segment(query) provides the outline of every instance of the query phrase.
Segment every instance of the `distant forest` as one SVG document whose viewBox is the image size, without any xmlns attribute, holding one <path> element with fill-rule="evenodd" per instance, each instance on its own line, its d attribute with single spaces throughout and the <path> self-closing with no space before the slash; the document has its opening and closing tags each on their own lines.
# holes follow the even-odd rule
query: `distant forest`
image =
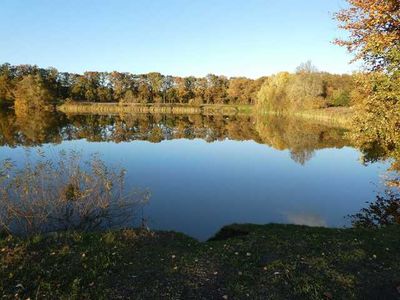
<svg viewBox="0 0 400 300">
<path fill-rule="evenodd" d="M 276 75 L 254 79 L 242 77 L 228 77 L 210 74 L 205 77 L 181 77 L 165 75 L 155 72 L 137 75 L 129 73 L 111 72 L 87 72 L 80 74 L 60 72 L 54 68 L 41 68 L 31 65 L 20 65 L 14 66 L 7 63 L 0 65 L 0 103 L 37 108 L 53 103 L 61 103 L 67 101 L 85 102 L 157 104 L 165 103 L 174 104 L 188 104 L 192 105 L 213 104 L 251 105 L 260 104 L 269 109 L 296 108 L 316 108 L 332 106 L 348 106 L 350 102 L 350 95 L 353 89 L 353 75 L 337 75 L 319 71 L 308 62 L 299 66 L 294 74 L 285 72 Z"/>
</svg>

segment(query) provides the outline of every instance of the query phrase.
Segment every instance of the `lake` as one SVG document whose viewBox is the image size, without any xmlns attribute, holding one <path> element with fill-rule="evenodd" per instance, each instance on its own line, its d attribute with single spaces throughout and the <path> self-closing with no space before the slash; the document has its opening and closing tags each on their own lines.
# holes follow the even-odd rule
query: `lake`
<svg viewBox="0 0 400 300">
<path fill-rule="evenodd" d="M 49 157 L 55 157 L 60 150 L 76 150 L 87 156 L 97 152 L 108 165 L 125 168 L 127 172 L 126 183 L 128 187 L 148 188 L 151 192 L 150 202 L 144 207 L 144 214 L 150 229 L 176 230 L 202 240 L 207 239 L 224 225 L 235 223 L 286 223 L 316 226 L 340 227 L 350 225 L 347 215 L 355 213 L 365 206 L 365 201 L 372 201 L 378 192 L 384 189 L 384 178 L 390 162 L 378 162 L 365 165 L 361 162 L 361 154 L 347 137 L 345 129 L 295 118 L 268 116 L 235 115 L 231 116 L 213 115 L 152 115 L 148 114 L 128 115 L 69 115 L 41 112 L 24 118 L 16 116 L 13 112 L 1 112 L 0 117 L 0 159 L 10 158 L 17 163 L 24 162 L 28 149 L 41 149 Z"/>
</svg>

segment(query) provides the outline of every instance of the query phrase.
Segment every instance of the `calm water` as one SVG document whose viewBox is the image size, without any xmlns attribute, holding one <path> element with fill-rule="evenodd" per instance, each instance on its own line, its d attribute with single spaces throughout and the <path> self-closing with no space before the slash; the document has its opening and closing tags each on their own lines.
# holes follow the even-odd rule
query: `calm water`
<svg viewBox="0 0 400 300">
<path fill-rule="evenodd" d="M 149 188 L 152 195 L 150 202 L 144 209 L 150 228 L 180 231 L 200 239 L 206 239 L 224 225 L 237 222 L 266 223 L 273 222 L 335 227 L 348 225 L 347 215 L 356 212 L 365 205 L 365 201 L 373 200 L 377 192 L 383 188 L 382 176 L 386 173 L 389 163 L 376 163 L 365 166 L 360 162 L 360 154 L 345 137 L 345 130 L 294 119 L 273 117 L 259 118 L 248 116 L 169 116 L 161 115 L 95 116 L 33 115 L 29 118 L 19 118 L 11 113 L 1 113 L 0 118 L 0 159 L 9 158 L 21 163 L 25 158 L 27 148 L 40 148 L 50 157 L 55 157 L 60 150 L 81 150 L 85 156 L 97 152 L 108 164 L 127 169 L 127 186 Z"/>
</svg>

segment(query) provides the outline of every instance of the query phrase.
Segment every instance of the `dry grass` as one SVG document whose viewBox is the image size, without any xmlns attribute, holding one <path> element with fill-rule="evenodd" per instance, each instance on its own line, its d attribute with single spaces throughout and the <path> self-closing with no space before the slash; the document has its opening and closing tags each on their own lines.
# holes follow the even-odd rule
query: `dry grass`
<svg viewBox="0 0 400 300">
<path fill-rule="evenodd" d="M 311 110 L 294 112 L 293 115 L 301 117 L 305 119 L 316 120 L 324 123 L 341 126 L 342 127 L 349 128 L 351 125 L 352 118 L 354 114 L 354 109 L 349 107 L 332 107 L 330 108 L 319 109 Z"/>
<path fill-rule="evenodd" d="M 310 121 L 318 122 L 318 124 L 323 124 L 332 126 L 336 126 L 348 129 L 351 125 L 354 114 L 354 109 L 350 107 L 332 107 L 328 108 L 325 108 L 309 110 L 289 111 L 276 112 L 272 111 L 263 112 L 267 114 L 290 116 L 291 117 L 298 117 Z"/>
<path fill-rule="evenodd" d="M 216 114 L 229 115 L 234 115 L 240 113 L 247 113 L 252 111 L 251 106 L 247 105 L 222 105 L 218 104 L 194 106 L 186 104 L 137 104 L 115 103 L 103 103 L 81 102 L 69 102 L 58 106 L 58 110 L 65 113 L 86 114 L 102 114 L 106 113 L 110 114 L 129 113 L 151 113 L 174 114 L 197 114 L 212 115 Z"/>
</svg>

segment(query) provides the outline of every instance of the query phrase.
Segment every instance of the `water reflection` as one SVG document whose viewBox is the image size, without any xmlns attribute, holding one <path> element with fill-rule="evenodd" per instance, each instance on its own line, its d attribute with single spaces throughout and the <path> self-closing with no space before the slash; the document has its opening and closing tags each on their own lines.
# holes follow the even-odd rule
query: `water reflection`
<svg viewBox="0 0 400 300">
<path fill-rule="evenodd" d="M 287 222 L 293 224 L 299 225 L 316 226 L 323 227 L 328 226 L 326 222 L 321 216 L 313 214 L 307 213 L 288 213 L 287 216 Z"/>
<path fill-rule="evenodd" d="M 97 152 L 108 165 L 117 165 L 127 170 L 126 183 L 128 187 L 148 188 L 153 196 L 144 212 L 150 228 L 182 231 L 197 238 L 206 239 L 224 225 L 232 223 L 268 223 L 272 222 L 289 223 L 317 226 L 337 226 L 350 225 L 350 220 L 343 217 L 365 208 L 365 202 L 375 197 L 383 175 L 390 166 L 389 162 L 381 161 L 366 165 L 360 163 L 360 153 L 347 137 L 347 130 L 304 120 L 271 115 L 260 117 L 249 115 L 172 115 L 150 114 L 124 115 L 67 115 L 40 111 L 26 115 L 4 112 L 0 113 L 0 146 L 0 159 L 9 157 L 18 162 L 23 159 L 23 146 L 37 146 L 49 157 L 62 150 L 83 150 L 85 156 Z"/>
<path fill-rule="evenodd" d="M 7 111 L 0 109 L 0 146 L 7 146 L 11 147 L 22 146 L 38 146 L 47 143 L 60 143 L 63 139 L 62 131 L 68 123 L 65 115 L 51 112 L 38 110 L 14 113 L 14 111 L 7 110 Z"/>
<path fill-rule="evenodd" d="M 345 129 L 337 128 L 293 118 L 273 116 L 256 117 L 249 115 L 226 116 L 220 115 L 163 115 L 159 114 L 115 115 L 73 115 L 67 116 L 61 113 L 42 111 L 36 111 L 26 114 L 0 111 L 0 145 L 13 147 L 18 146 L 34 146 L 49 143 L 59 143 L 63 141 L 85 139 L 91 142 L 113 142 L 118 143 L 139 140 L 158 143 L 164 140 L 181 139 L 202 139 L 208 142 L 228 140 L 243 141 L 254 141 L 260 144 L 264 144 L 279 150 L 289 150 L 291 158 L 296 162 L 303 165 L 312 158 L 315 150 L 327 148 L 340 148 L 351 145 L 349 140 L 345 138 Z"/>
</svg>

